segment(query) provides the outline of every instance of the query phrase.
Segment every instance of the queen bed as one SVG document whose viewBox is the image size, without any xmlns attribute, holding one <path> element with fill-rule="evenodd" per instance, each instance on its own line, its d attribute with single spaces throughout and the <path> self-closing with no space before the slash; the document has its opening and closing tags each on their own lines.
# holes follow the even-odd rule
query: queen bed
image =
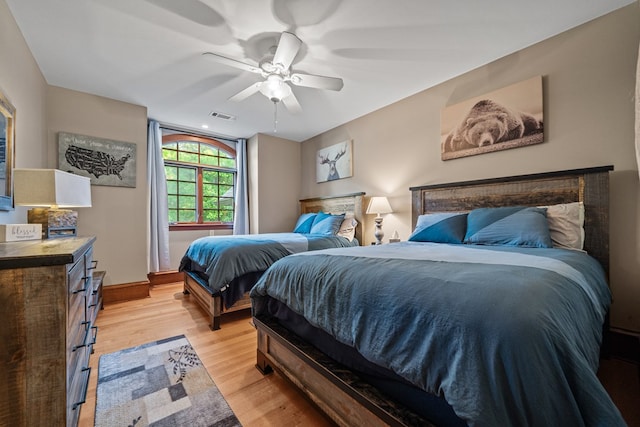
<svg viewBox="0 0 640 427">
<path fill-rule="evenodd" d="M 220 320 L 223 313 L 251 308 L 251 304 L 248 293 L 265 270 L 275 261 L 293 253 L 336 247 L 356 246 L 362 241 L 363 229 L 363 202 L 364 192 L 345 195 L 313 198 L 300 200 L 300 216 L 296 225 L 291 233 L 272 233 L 264 234 L 204 237 L 196 240 L 189 245 L 181 261 L 179 270 L 184 272 L 184 293 L 192 295 L 197 303 L 210 315 L 210 326 L 212 330 L 220 329 Z"/>
<path fill-rule="evenodd" d="M 302 390 L 338 425 L 444 425 L 449 426 L 542 425 L 624 425 L 622 418 L 596 376 L 607 313 L 611 298 L 607 283 L 608 257 L 608 175 L 612 166 L 541 174 L 411 188 L 414 231 L 408 242 L 371 247 L 333 249 L 294 255 L 274 263 L 252 290 L 253 314 L 258 333 L 257 367 L 264 372 L 274 369 Z"/>
</svg>

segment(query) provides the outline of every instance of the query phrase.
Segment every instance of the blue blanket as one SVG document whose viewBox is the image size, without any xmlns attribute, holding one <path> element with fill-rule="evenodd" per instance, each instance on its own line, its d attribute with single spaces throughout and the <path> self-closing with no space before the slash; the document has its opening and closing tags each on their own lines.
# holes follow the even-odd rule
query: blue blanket
<svg viewBox="0 0 640 427">
<path fill-rule="evenodd" d="M 290 256 L 275 263 L 262 277 L 251 292 L 254 314 L 266 313 L 268 297 L 279 300 L 342 343 L 355 347 L 366 359 L 392 371 L 424 390 L 446 399 L 459 417 L 472 426 L 624 426 L 621 415 L 596 377 L 604 316 L 610 303 L 610 294 L 602 268 L 595 260 L 586 254 L 571 250 L 492 247 L 407 242 L 398 244 L 329 250 Z"/>
<path fill-rule="evenodd" d="M 213 293 L 225 291 L 231 281 L 248 273 L 263 272 L 277 260 L 294 253 L 321 249 L 354 246 L 358 244 L 357 239 L 352 242 L 342 236 L 333 236 L 292 233 L 268 233 L 266 234 L 222 236 L 214 236 L 199 238 L 191 243 L 181 261 L 179 270 L 203 273 L 207 276 L 209 288 Z"/>
</svg>

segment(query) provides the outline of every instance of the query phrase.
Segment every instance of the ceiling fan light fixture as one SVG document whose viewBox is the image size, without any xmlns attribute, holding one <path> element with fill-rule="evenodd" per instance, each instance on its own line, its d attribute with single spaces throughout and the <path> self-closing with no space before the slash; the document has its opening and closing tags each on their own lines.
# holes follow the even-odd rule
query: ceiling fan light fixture
<svg viewBox="0 0 640 427">
<path fill-rule="evenodd" d="M 292 93 L 291 87 L 287 84 L 281 76 L 276 74 L 272 74 L 267 77 L 266 82 L 263 82 L 260 88 L 260 92 L 273 102 L 278 102 L 287 97 Z"/>
</svg>

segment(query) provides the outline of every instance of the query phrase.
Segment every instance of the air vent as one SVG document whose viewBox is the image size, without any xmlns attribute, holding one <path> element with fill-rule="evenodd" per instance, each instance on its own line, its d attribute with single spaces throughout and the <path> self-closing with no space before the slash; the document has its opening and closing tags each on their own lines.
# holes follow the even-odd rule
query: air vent
<svg viewBox="0 0 640 427">
<path fill-rule="evenodd" d="M 213 117 L 224 120 L 234 120 L 237 118 L 236 117 L 225 113 L 213 111 L 209 114 Z"/>
</svg>

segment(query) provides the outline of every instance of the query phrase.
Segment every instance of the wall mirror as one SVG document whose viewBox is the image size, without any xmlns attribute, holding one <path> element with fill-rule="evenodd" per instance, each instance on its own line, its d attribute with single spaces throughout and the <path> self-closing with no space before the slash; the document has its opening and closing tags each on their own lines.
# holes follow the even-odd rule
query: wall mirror
<svg viewBox="0 0 640 427">
<path fill-rule="evenodd" d="M 9 101 L 2 91 L 0 91 L 0 211 L 6 211 L 13 210 L 12 177 L 12 170 L 14 163 L 15 118 L 15 109 Z"/>
</svg>

